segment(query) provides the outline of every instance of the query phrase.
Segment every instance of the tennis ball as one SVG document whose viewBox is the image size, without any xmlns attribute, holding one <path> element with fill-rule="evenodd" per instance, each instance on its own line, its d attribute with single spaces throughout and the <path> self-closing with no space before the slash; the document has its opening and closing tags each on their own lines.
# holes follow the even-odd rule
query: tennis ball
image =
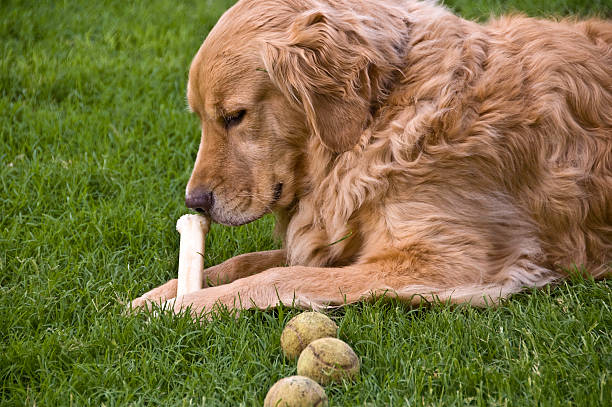
<svg viewBox="0 0 612 407">
<path fill-rule="evenodd" d="M 291 376 L 278 380 L 269 390 L 264 401 L 264 407 L 324 407 L 328 406 L 328 399 L 323 388 L 317 383 L 308 377 L 300 376 Z"/>
<path fill-rule="evenodd" d="M 350 346 L 341 340 L 336 338 L 322 338 L 314 341 L 309 344 L 300 355 L 297 364 L 297 374 L 309 377 L 322 385 L 328 384 L 332 382 L 339 382 L 343 379 L 355 379 L 359 373 L 360 365 L 359 359 Z"/>
<path fill-rule="evenodd" d="M 338 327 L 330 318 L 323 314 L 318 312 L 305 312 L 296 316 L 289 321 L 285 327 L 281 335 L 280 341 L 283 352 L 288 359 L 296 359 L 308 344 L 317 339 L 325 337 L 335 337 L 337 334 Z"/>
</svg>

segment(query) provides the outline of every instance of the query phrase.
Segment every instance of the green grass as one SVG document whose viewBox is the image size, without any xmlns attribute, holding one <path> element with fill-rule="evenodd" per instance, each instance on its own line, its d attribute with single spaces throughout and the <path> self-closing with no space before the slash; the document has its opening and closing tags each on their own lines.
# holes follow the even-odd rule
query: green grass
<svg viewBox="0 0 612 407">
<path fill-rule="evenodd" d="M 189 62 L 214 22 L 231 1 L 0 1 L 0 332 L 0 403 L 4 405 L 260 405 L 269 386 L 278 379 L 295 373 L 295 365 L 282 359 L 278 343 L 282 327 L 298 310 L 248 311 L 236 319 L 226 314 L 200 326 L 187 317 L 164 316 L 149 321 L 144 315 L 123 316 L 120 301 L 134 297 L 176 275 L 179 238 L 174 229 L 175 220 L 184 212 L 183 195 L 199 139 L 197 120 L 186 113 L 184 96 Z M 340 337 L 353 346 L 364 366 L 358 382 L 326 387 L 333 405 L 609 405 L 612 401 L 612 283 L 576 279 L 557 287 L 513 297 L 497 309 L 452 308 L 441 304 L 428 308 L 408 309 L 392 301 L 346 307 L 331 314 L 340 326 Z M 471 1 L 457 0 L 446 3 L 468 18 L 482 19 L 493 13 L 522 10 L 531 15 L 571 14 L 612 16 L 611 1 L 563 0 Z M 236 254 L 279 246 L 271 236 L 273 221 L 270 217 L 241 228 L 213 227 L 207 242 L 206 265 L 216 264 Z"/>
</svg>

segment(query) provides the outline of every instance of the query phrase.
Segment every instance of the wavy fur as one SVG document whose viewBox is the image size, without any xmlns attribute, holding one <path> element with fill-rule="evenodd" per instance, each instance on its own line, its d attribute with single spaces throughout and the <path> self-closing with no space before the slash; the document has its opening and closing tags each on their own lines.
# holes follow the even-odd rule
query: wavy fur
<svg viewBox="0 0 612 407">
<path fill-rule="evenodd" d="M 243 0 L 228 12 L 211 33 L 191 65 L 189 94 L 191 107 L 214 117 L 210 99 L 226 101 L 237 94 L 251 116 L 222 140 L 210 122 L 203 119 L 204 137 L 187 193 L 194 194 L 245 161 L 256 175 L 249 193 L 266 203 L 276 181 L 284 184 L 280 200 L 266 207 L 237 200 L 231 186 L 215 189 L 217 200 L 225 205 L 215 220 L 231 224 L 230 207 L 238 214 L 264 214 L 269 208 L 277 214 L 288 267 L 275 267 L 262 261 L 240 274 L 231 259 L 210 272 L 236 281 L 186 297 L 182 303 L 207 311 L 216 301 L 232 306 L 238 297 L 251 299 L 250 306 L 266 307 L 293 299 L 303 306 L 317 307 L 356 301 L 375 295 L 395 295 L 412 303 L 421 298 L 436 298 L 487 305 L 527 287 L 539 287 L 565 277 L 567 270 L 579 266 L 596 279 L 611 273 L 612 246 L 612 22 L 600 20 L 540 20 L 517 16 L 500 17 L 482 25 L 461 19 L 435 3 L 406 0 L 363 1 L 359 0 Z M 243 151 L 239 139 L 249 141 L 262 155 L 239 162 L 215 151 Z M 276 103 L 273 114 L 258 111 Z M 225 62 L 229 59 L 240 64 L 240 70 Z M 250 102 L 264 90 L 268 96 Z"/>
</svg>

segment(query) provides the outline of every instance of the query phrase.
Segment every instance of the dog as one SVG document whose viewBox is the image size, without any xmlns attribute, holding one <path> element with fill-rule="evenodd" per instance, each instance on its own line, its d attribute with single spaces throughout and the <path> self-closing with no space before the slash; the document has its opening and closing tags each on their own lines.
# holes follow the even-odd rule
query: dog
<svg viewBox="0 0 612 407">
<path fill-rule="evenodd" d="M 484 25 L 460 18 L 435 2 L 406 0 L 241 0 L 222 16 L 197 53 L 190 67 L 187 91 L 188 107 L 201 120 L 202 136 L 193 171 L 186 188 L 186 205 L 225 225 L 242 225 L 273 212 L 284 249 L 240 255 L 206 270 L 207 288 L 172 300 L 174 311 L 210 312 L 218 304 L 232 309 L 267 308 L 282 304 L 316 310 L 381 297 L 395 297 L 409 304 L 438 300 L 479 306 L 494 305 L 515 292 L 558 282 L 575 268 L 596 279 L 611 274 L 612 251 L 612 22 L 598 19 L 550 21 L 514 16 L 496 18 Z M 134 308 L 173 298 L 177 293 L 174 279 L 131 303 Z"/>
</svg>

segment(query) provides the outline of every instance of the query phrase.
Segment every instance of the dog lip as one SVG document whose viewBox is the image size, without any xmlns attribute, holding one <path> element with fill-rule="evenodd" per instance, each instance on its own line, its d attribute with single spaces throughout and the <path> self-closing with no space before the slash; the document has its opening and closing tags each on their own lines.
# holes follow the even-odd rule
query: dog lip
<svg viewBox="0 0 612 407">
<path fill-rule="evenodd" d="M 246 219 L 238 221 L 239 220 L 232 220 L 228 221 L 226 220 L 217 220 L 217 219 L 213 217 L 213 220 L 218 223 L 227 226 L 241 226 L 252 222 L 261 218 L 265 213 L 262 213 L 261 215 Z"/>
<path fill-rule="evenodd" d="M 268 212 L 266 210 L 259 215 L 246 219 L 238 220 L 222 220 L 217 218 L 213 212 L 212 216 L 212 220 L 218 223 L 228 226 L 239 226 L 247 224 L 259 219 Z M 273 195 L 271 202 L 268 207 L 269 208 L 279 201 L 282 195 L 283 183 L 279 183 L 275 185 Z"/>
</svg>

